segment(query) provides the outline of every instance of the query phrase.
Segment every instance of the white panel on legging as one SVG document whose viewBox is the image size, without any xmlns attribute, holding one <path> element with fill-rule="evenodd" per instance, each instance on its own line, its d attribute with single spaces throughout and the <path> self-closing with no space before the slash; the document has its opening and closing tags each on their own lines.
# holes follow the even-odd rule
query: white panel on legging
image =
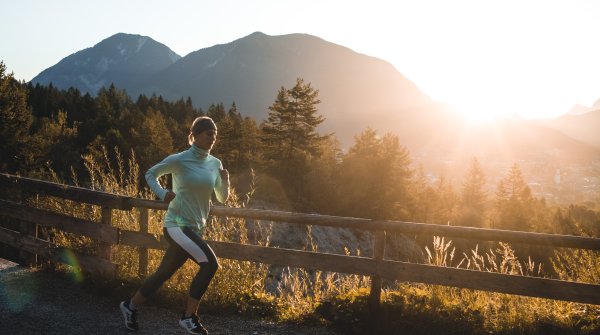
<svg viewBox="0 0 600 335">
<path fill-rule="evenodd" d="M 171 227 L 166 229 L 172 239 L 179 245 L 192 257 L 199 263 L 209 262 L 206 255 L 203 250 L 178 227 Z"/>
</svg>

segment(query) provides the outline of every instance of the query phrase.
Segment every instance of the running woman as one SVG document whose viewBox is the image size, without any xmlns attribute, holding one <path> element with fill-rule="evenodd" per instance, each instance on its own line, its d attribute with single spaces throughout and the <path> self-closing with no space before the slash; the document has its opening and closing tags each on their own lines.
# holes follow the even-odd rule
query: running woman
<svg viewBox="0 0 600 335">
<path fill-rule="evenodd" d="M 136 317 L 137 308 L 145 303 L 150 296 L 183 265 L 188 257 L 200 265 L 199 271 L 191 283 L 184 313 L 178 323 L 190 334 L 209 334 L 198 319 L 197 310 L 201 299 L 219 266 L 217 259 L 213 251 L 203 238 L 203 234 L 209 212 L 211 196 L 214 190 L 218 202 L 225 203 L 229 195 L 229 173 L 222 165 L 220 160 L 209 154 L 217 137 L 217 126 L 210 117 L 197 117 L 192 124 L 188 140 L 191 146 L 188 150 L 168 156 L 162 161 L 149 169 L 145 175 L 146 180 L 152 191 L 163 201 L 169 204 L 164 220 L 163 233 L 169 245 L 157 270 L 145 280 L 134 296 L 120 303 L 120 309 L 124 317 L 126 328 L 134 332 L 139 329 Z M 173 190 L 164 189 L 158 182 L 159 177 L 171 173 Z"/>
</svg>

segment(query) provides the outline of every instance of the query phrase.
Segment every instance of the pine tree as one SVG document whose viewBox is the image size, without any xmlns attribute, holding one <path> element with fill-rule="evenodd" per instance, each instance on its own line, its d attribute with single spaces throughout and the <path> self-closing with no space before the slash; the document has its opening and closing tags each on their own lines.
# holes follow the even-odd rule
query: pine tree
<svg viewBox="0 0 600 335">
<path fill-rule="evenodd" d="M 484 188 L 486 180 L 480 164 L 477 158 L 473 158 L 470 165 L 470 168 L 466 176 L 462 186 L 462 198 L 461 200 L 462 210 L 460 222 L 461 225 L 469 226 L 482 227 L 486 207 L 487 195 Z"/>
<path fill-rule="evenodd" d="M 80 161 L 82 152 L 76 142 L 78 131 L 76 125 L 70 128 L 67 121 L 68 117 L 66 112 L 59 110 L 57 114 L 50 118 L 45 117 L 41 119 L 39 128 L 35 133 L 31 135 L 30 150 L 32 156 L 28 157 L 29 163 L 28 165 L 37 169 L 49 162 L 56 173 L 63 178 L 67 178 L 71 166 L 77 166 Z"/>
<path fill-rule="evenodd" d="M 408 151 L 400 144 L 397 136 L 389 134 L 379 137 L 375 130 L 369 128 L 355 137 L 355 143 L 344 157 L 337 175 L 338 193 L 335 201 L 339 202 L 339 214 L 344 215 L 383 219 L 407 219 L 411 211 L 409 190 L 411 186 L 412 171 L 410 167 L 410 159 Z"/>
<path fill-rule="evenodd" d="M 529 188 L 525 182 L 521 171 L 518 165 L 514 164 L 509 171 L 507 176 L 499 182 L 496 194 L 496 202 L 497 222 L 494 228 L 499 228 L 513 230 L 531 230 L 531 222 L 533 213 L 534 199 Z"/>
<path fill-rule="evenodd" d="M 410 191 L 413 201 L 409 204 L 410 206 L 411 219 L 417 222 L 430 222 L 432 215 L 433 205 L 432 200 L 434 197 L 434 193 L 433 189 L 429 184 L 423 165 L 419 164 L 411 181 L 410 187 Z"/>
<path fill-rule="evenodd" d="M 434 209 L 431 223 L 440 224 L 454 224 L 455 210 L 459 202 L 459 198 L 454 189 L 452 183 L 443 176 L 441 176 L 435 186 L 434 191 L 436 201 L 432 205 Z"/>
<path fill-rule="evenodd" d="M 173 140 L 169 130 L 166 125 L 165 117 L 158 111 L 149 108 L 138 129 L 140 130 L 132 129 L 134 138 L 137 145 L 134 149 L 139 157 L 139 163 L 142 171 L 157 163 L 174 152 L 173 144 Z"/>
<path fill-rule="evenodd" d="M 207 116 L 211 117 L 213 120 L 217 125 L 221 123 L 223 119 L 224 120 L 227 115 L 223 103 L 220 103 L 216 105 L 212 104 L 210 105 L 207 112 Z"/>
<path fill-rule="evenodd" d="M 293 195 L 300 195 L 305 181 L 304 179 L 307 173 L 307 164 L 314 157 L 320 156 L 321 143 L 329 136 L 320 136 L 315 129 L 326 119 L 317 113 L 317 105 L 321 102 L 318 98 L 319 91 L 312 88 L 310 83 L 305 84 L 302 78 L 298 78 L 294 87 L 290 89 L 283 87 L 279 90 L 273 105 L 269 107 L 269 114 L 267 120 L 262 125 L 262 141 L 264 145 L 264 156 L 267 165 L 267 169 L 283 182 L 294 199 L 299 200 Z"/>
<path fill-rule="evenodd" d="M 2 158 L 0 161 L 0 170 L 4 172 L 16 172 L 22 169 L 25 164 L 24 157 L 30 128 L 32 121 L 32 114 L 30 109 L 27 104 L 27 92 L 24 84 L 22 84 L 15 80 L 13 74 L 7 74 L 5 64 L 0 60 L 0 155 Z"/>
<path fill-rule="evenodd" d="M 265 154 L 268 158 L 283 161 L 294 160 L 296 154 L 308 154 L 319 155 L 320 142 L 327 136 L 320 136 L 315 129 L 326 119 L 322 116 L 317 114 L 317 106 L 320 102 L 318 95 L 319 91 L 312 88 L 310 83 L 304 84 L 303 79 L 297 78 L 295 86 L 291 89 L 281 88 L 273 105 L 269 107 L 270 111 L 267 120 L 262 124 L 263 139 L 267 148 Z"/>
</svg>

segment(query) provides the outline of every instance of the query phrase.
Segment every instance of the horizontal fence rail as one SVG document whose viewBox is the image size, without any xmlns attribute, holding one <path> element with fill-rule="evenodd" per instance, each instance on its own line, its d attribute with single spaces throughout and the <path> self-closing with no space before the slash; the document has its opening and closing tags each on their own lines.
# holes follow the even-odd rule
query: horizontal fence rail
<svg viewBox="0 0 600 335">
<path fill-rule="evenodd" d="M 383 251 L 385 247 L 385 233 L 393 232 L 418 235 L 437 235 L 483 241 L 499 241 L 566 248 L 600 250 L 600 239 L 595 238 L 440 225 L 395 221 L 386 221 L 333 216 L 217 206 L 212 206 L 211 215 L 222 217 L 230 217 L 307 225 L 314 225 L 356 229 L 373 232 L 375 240 L 373 257 L 350 256 L 218 241 L 209 241 L 219 258 L 239 260 L 325 271 L 370 276 L 372 280 L 371 289 L 371 300 L 378 303 L 382 278 L 395 280 L 447 286 L 600 305 L 600 285 L 543 278 L 513 275 L 395 261 L 383 259 Z M 140 276 L 147 273 L 147 249 L 165 250 L 167 243 L 159 235 L 148 233 L 148 210 L 166 210 L 167 205 L 159 201 L 133 198 L 80 188 L 9 175 L 0 174 L 0 185 L 23 188 L 28 192 L 39 193 L 100 206 L 103 214 L 101 222 L 93 222 L 0 199 L 0 215 L 34 225 L 49 226 L 69 232 L 93 238 L 102 244 L 97 256 L 76 254 L 80 267 L 105 275 L 114 275 L 117 266 L 110 261 L 110 246 L 119 244 L 138 247 L 140 251 Z M 65 261 L 59 256 L 65 251 L 37 238 L 0 227 L 0 242 L 58 261 Z M 127 210 L 138 208 L 140 212 L 140 231 L 121 230 L 110 225 L 111 209 Z"/>
<path fill-rule="evenodd" d="M 308 225 L 314 225 L 356 229 L 362 230 L 394 232 L 412 235 L 436 235 L 482 241 L 497 241 L 535 245 L 595 250 L 600 250 L 600 239 L 587 237 L 504 230 L 457 226 L 442 225 L 396 221 L 386 221 L 358 218 L 354 218 L 314 214 L 309 214 L 242 208 L 233 208 L 221 206 L 212 206 L 211 215 L 231 217 Z M 167 206 L 160 201 L 132 198 L 130 203 L 134 207 L 162 210 L 166 210 Z"/>
<path fill-rule="evenodd" d="M 58 263 L 62 263 L 81 268 L 103 277 L 114 277 L 116 273 L 116 264 L 104 259 L 75 252 L 69 249 L 58 247 L 40 239 L 22 234 L 11 230 L 0 227 L 0 242 L 7 244 L 25 251 L 43 256 Z"/>
<path fill-rule="evenodd" d="M 17 187 L 24 191 L 33 192 L 40 194 L 52 196 L 84 203 L 105 206 L 115 209 L 128 210 L 132 208 L 128 197 L 121 196 L 105 192 L 50 182 L 22 177 L 6 174 L 0 174 L 0 187 L 6 188 L 11 187 Z"/>
</svg>

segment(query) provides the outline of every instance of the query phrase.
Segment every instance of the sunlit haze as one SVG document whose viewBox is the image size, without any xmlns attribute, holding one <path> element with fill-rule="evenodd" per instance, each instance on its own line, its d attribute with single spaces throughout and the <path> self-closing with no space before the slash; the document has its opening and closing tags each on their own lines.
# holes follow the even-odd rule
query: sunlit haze
<svg viewBox="0 0 600 335">
<path fill-rule="evenodd" d="M 566 113 L 576 104 L 589 107 L 600 98 L 600 1 L 591 0 L 537 1 L 424 0 L 416 1 L 182 1 L 118 1 L 110 0 L 91 2 L 71 0 L 44 1 L 23 0 L 4 2 L 0 31 L 0 58 L 17 79 L 28 81 L 45 69 L 54 65 L 66 56 L 93 45 L 114 34 L 121 32 L 148 36 L 166 45 L 182 56 L 199 49 L 230 42 L 258 31 L 271 35 L 306 33 L 389 62 L 434 100 L 445 103 L 459 110 L 473 120 L 489 120 L 499 116 L 518 115 L 525 118 L 550 118 Z"/>
</svg>

